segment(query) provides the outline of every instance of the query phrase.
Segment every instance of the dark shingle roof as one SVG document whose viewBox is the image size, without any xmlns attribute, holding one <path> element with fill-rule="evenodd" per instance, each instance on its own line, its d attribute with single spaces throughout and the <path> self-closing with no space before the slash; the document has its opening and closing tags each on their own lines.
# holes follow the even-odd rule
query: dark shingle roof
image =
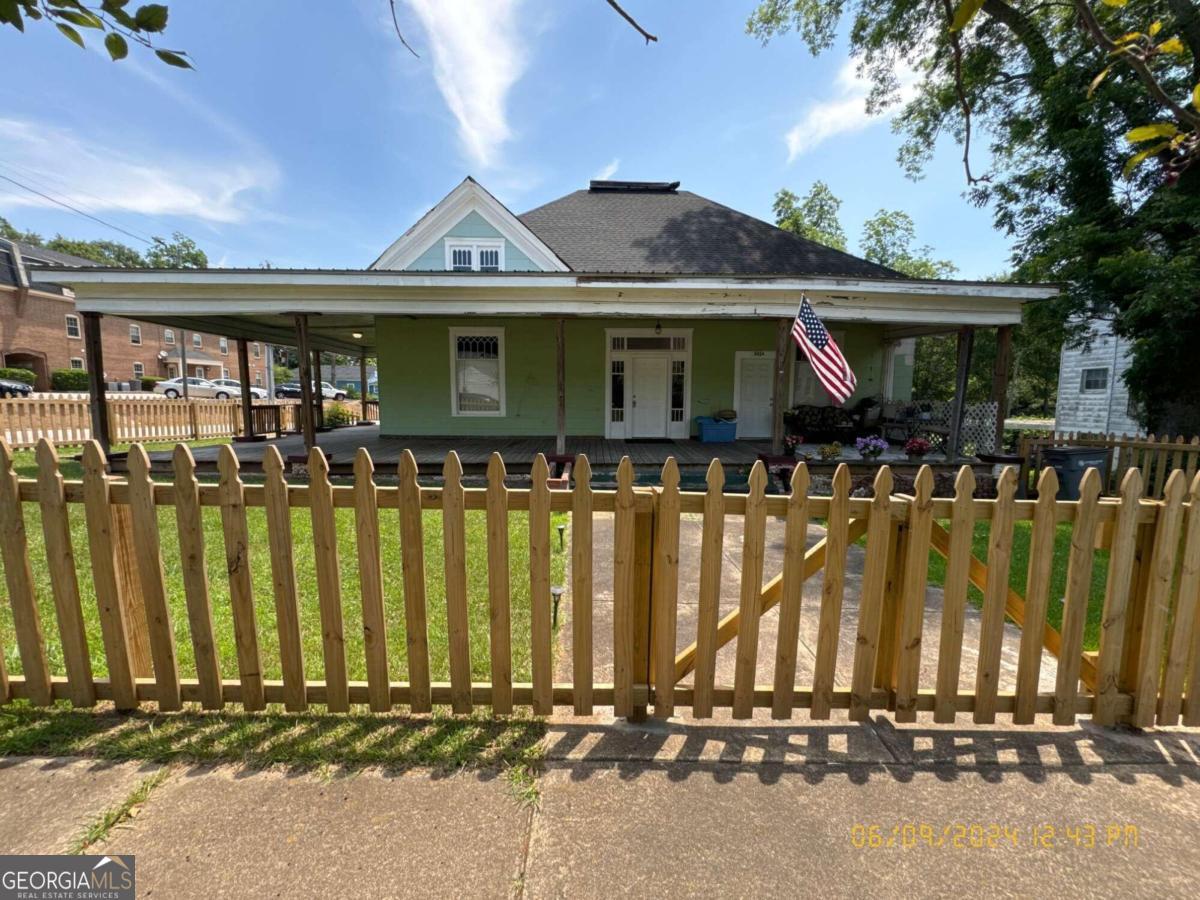
<svg viewBox="0 0 1200 900">
<path fill-rule="evenodd" d="M 15 286 L 19 285 L 20 281 L 11 249 L 11 245 L 15 245 L 21 256 L 30 288 L 49 293 L 62 293 L 62 286 L 38 280 L 37 273 L 38 268 L 47 266 L 68 267 L 95 266 L 95 261 L 55 251 L 23 242 L 0 239 L 0 285 Z"/>
<path fill-rule="evenodd" d="M 690 192 L 674 190 L 672 185 L 657 185 L 652 189 L 639 189 L 635 187 L 610 189 L 598 184 L 590 190 L 579 190 L 521 215 L 519 219 L 576 272 L 766 276 L 775 275 L 899 278 L 900 273 L 798 236 Z"/>
</svg>

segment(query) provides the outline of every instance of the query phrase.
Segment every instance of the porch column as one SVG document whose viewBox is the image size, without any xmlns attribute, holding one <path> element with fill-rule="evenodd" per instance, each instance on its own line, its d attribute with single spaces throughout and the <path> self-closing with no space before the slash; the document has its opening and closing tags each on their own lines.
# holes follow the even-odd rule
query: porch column
<svg viewBox="0 0 1200 900">
<path fill-rule="evenodd" d="M 359 424 L 369 424 L 366 408 L 368 379 L 367 378 L 367 359 L 365 354 L 359 356 L 360 384 L 360 420 Z"/>
<path fill-rule="evenodd" d="M 247 342 L 244 338 L 237 338 L 237 350 L 241 391 L 243 434 L 242 432 L 241 441 L 255 441 L 252 406 L 253 399 L 250 384 L 249 358 Z"/>
<path fill-rule="evenodd" d="M 1013 356 L 1013 326 L 1006 325 L 997 327 L 996 338 L 996 354 L 991 386 L 990 399 L 997 403 L 995 451 L 999 455 L 1002 451 L 1004 432 L 1004 423 L 1007 413 L 1008 400 L 1007 396 L 1011 375 Z"/>
<path fill-rule="evenodd" d="M 307 315 L 297 314 L 295 318 L 296 342 L 298 362 L 298 372 L 301 393 L 300 412 L 301 427 L 306 451 L 310 451 L 316 445 L 312 389 L 312 374 L 310 366 L 310 352 L 308 342 L 308 328 Z"/>
<path fill-rule="evenodd" d="M 555 453 L 560 456 L 565 455 L 566 419 L 565 384 L 565 320 L 561 317 L 556 320 L 556 381 L 557 387 L 556 410 L 557 414 L 556 425 L 556 438 Z"/>
<path fill-rule="evenodd" d="M 778 319 L 774 366 L 774 378 L 772 394 L 772 455 L 781 455 L 783 451 L 784 425 L 784 408 L 786 401 L 786 386 L 787 364 L 792 319 Z"/>
<path fill-rule="evenodd" d="M 974 339 L 974 326 L 963 326 L 958 333 L 955 390 L 946 444 L 946 456 L 948 461 L 955 462 L 959 455 L 961 440 L 960 435 L 965 404 L 969 371 Z"/>
<path fill-rule="evenodd" d="M 312 381 L 317 383 L 311 385 L 311 393 L 313 400 L 314 410 L 316 421 L 316 427 L 323 428 L 325 424 L 323 405 L 324 401 L 323 392 L 319 383 L 321 379 L 321 356 L 320 351 L 315 349 L 311 351 L 313 377 Z"/>
<path fill-rule="evenodd" d="M 99 442 L 106 456 L 110 454 L 111 446 L 110 427 L 107 404 L 101 334 L 101 314 L 92 312 L 82 312 L 83 326 L 89 386 L 89 402 L 92 438 Z"/>
</svg>

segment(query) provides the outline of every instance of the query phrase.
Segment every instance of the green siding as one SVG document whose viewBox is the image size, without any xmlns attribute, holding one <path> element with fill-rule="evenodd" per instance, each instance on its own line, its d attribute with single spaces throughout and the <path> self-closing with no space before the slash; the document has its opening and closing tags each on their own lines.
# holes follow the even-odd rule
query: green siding
<svg viewBox="0 0 1200 900">
<path fill-rule="evenodd" d="M 379 317 L 377 323 L 381 433 L 393 435 L 552 435 L 556 428 L 555 321 L 549 318 L 421 318 Z M 671 320 L 669 328 L 693 328 L 691 418 L 734 406 L 734 351 L 763 350 L 773 353 L 777 325 L 772 321 L 720 320 Z M 493 324 L 504 328 L 506 416 L 452 417 L 449 328 Z M 605 328 L 649 327 L 653 324 L 630 319 L 567 319 L 565 326 L 567 358 L 567 432 L 578 435 L 603 435 L 605 422 Z M 881 327 L 854 323 L 845 327 L 845 352 L 860 381 L 855 398 L 879 393 L 884 353 Z"/>
<path fill-rule="evenodd" d="M 437 239 L 430 247 L 408 266 L 408 270 L 427 271 L 442 271 L 446 270 L 444 238 L 502 238 L 501 233 L 485 220 L 478 212 L 472 211 Z M 534 263 L 510 241 L 505 238 L 505 271 L 542 271 L 539 267 Z"/>
</svg>

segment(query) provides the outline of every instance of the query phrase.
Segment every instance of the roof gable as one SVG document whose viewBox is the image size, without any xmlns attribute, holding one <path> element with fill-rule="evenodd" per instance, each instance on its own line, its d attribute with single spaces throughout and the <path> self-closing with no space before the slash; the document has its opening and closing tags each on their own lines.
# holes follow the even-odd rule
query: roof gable
<svg viewBox="0 0 1200 900">
<path fill-rule="evenodd" d="M 764 276 L 768 275 L 903 278 L 898 272 L 802 237 L 688 191 L 678 191 L 675 183 L 593 183 L 591 189 L 577 191 L 521 215 L 519 219 L 543 240 L 573 271 L 601 273 Z"/>
<path fill-rule="evenodd" d="M 472 178 L 468 177 L 388 248 L 369 268 L 386 270 L 429 269 L 441 255 L 442 242 L 447 236 L 466 237 L 502 237 L 517 252 L 507 254 L 507 268 L 511 270 L 524 260 L 526 268 L 536 271 L 563 272 L 569 270 L 566 264 L 535 234 L 510 211 Z M 445 269 L 444 263 L 436 268 Z"/>
</svg>

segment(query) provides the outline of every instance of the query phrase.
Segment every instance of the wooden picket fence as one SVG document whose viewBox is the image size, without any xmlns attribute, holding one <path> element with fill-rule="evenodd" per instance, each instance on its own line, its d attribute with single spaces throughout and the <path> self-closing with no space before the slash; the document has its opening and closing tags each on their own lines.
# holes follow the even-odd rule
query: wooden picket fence
<svg viewBox="0 0 1200 900">
<path fill-rule="evenodd" d="M 107 399 L 111 437 L 114 442 L 194 440 L 238 436 L 242 431 L 241 400 L 171 399 L 164 397 L 123 397 L 110 395 Z M 91 416 L 88 399 L 30 398 L 0 400 L 0 436 L 14 448 L 32 448 L 43 438 L 57 445 L 79 445 L 91 439 Z M 297 430 L 297 402 L 256 402 L 253 407 L 256 435 Z"/>
<path fill-rule="evenodd" d="M 1021 436 L 1017 453 L 1023 458 L 1020 473 L 1021 484 L 1028 485 L 1030 476 L 1036 477 L 1044 465 L 1044 454 L 1047 448 L 1062 447 L 1084 447 L 1102 449 L 1107 452 L 1106 466 L 1101 470 L 1103 493 L 1116 495 L 1129 469 L 1137 469 L 1142 473 L 1145 496 L 1161 498 L 1170 474 L 1177 469 L 1183 470 L 1187 479 L 1191 480 L 1200 462 L 1200 435 L 1189 439 L 1183 436 L 1143 437 L 1111 434 L 1075 432 L 1055 432 L 1049 436 L 1035 437 Z"/>
<path fill-rule="evenodd" d="M 1059 502 L 1053 469 L 1043 472 L 1037 502 L 1016 500 L 1016 470 L 1005 469 L 994 500 L 974 499 L 971 469 L 960 470 L 953 499 L 932 498 L 933 474 L 923 467 L 911 496 L 894 494 L 890 469 L 878 469 L 872 498 L 852 497 L 849 470 L 838 468 L 830 496 L 810 496 L 807 469 L 795 468 L 789 496 L 766 496 L 767 473 L 759 462 L 749 476 L 749 494 L 726 494 L 722 465 L 713 460 L 704 492 L 681 492 L 674 459 L 661 470 L 661 487 L 637 488 L 630 459 L 621 460 L 614 490 L 593 490 L 587 457 L 577 458 L 571 491 L 550 491 L 545 457 L 535 458 L 530 487 L 507 487 L 503 460 L 493 455 L 484 488 L 465 488 L 457 453 L 447 455 L 443 487 L 421 487 L 413 454 L 403 453 L 396 485 L 377 485 L 371 456 L 359 449 L 352 484 L 331 484 L 323 453 L 310 455 L 308 484 L 287 484 L 278 451 L 267 448 L 263 484 L 243 485 L 232 448 L 221 448 L 219 483 L 200 484 L 187 446 L 175 450 L 173 482 L 152 482 L 144 449 L 131 449 L 126 480 L 113 477 L 96 442 L 84 446 L 82 481 L 64 483 L 52 445 L 39 444 L 37 479 L 18 479 L 8 447 L 0 443 L 0 544 L 23 674 L 0 673 L 0 700 L 18 696 L 43 705 L 61 697 L 86 707 L 103 698 L 126 710 L 148 700 L 169 711 L 191 701 L 213 710 L 235 702 L 252 711 L 277 702 L 294 711 L 316 703 L 336 712 L 361 703 L 380 713 L 401 704 L 417 714 L 447 703 L 457 714 L 485 705 L 501 716 L 521 704 L 542 715 L 567 705 L 583 716 L 610 705 L 618 716 L 671 715 L 683 707 L 701 719 L 724 707 L 740 720 L 762 707 L 783 720 L 806 708 L 815 720 L 844 708 L 853 721 L 887 708 L 903 723 L 925 710 L 944 723 L 966 713 L 985 724 L 1003 714 L 1022 725 L 1047 712 L 1061 725 L 1089 712 L 1095 721 L 1200 725 L 1200 483 L 1173 472 L 1160 500 L 1143 500 L 1141 473 L 1129 470 L 1117 499 L 1102 499 L 1098 473 L 1085 476 L 1081 501 Z M 571 514 L 571 679 L 555 683 L 551 585 L 551 514 Z M 219 508 L 238 669 L 223 673 L 218 657 L 201 515 L 204 507 Z M 40 513 L 64 676 L 51 677 L 23 513 L 35 505 Z M 296 559 L 312 554 L 316 576 L 324 680 L 305 679 Z M 265 679 L 257 612 L 271 602 L 255 598 L 249 557 L 269 552 L 281 679 Z M 594 574 L 598 566 L 612 570 L 612 682 L 594 682 Z M 177 540 L 195 678 L 180 671 L 161 547 Z M 346 565 L 358 565 L 366 681 L 349 680 L 340 574 Z M 449 682 L 431 682 L 426 566 L 443 566 Z M 795 684 L 803 584 L 822 571 L 818 637 L 811 683 Z M 1110 534 L 1108 579 L 1098 655 L 1082 652 L 1097 534 Z M 1061 632 L 1046 623 L 1055 532 L 1061 522 L 1073 530 Z M 106 672 L 95 673 L 85 633 L 75 558 L 85 553 L 98 604 Z M 738 608 L 720 617 L 724 530 L 730 516 L 742 520 L 741 576 Z M 487 580 L 487 598 L 468 598 L 466 514 L 485 513 Z M 943 611 L 936 648 L 922 645 L 930 551 L 947 557 Z M 702 526 L 697 597 L 680 597 L 680 530 L 683 515 L 699 516 Z M 983 590 L 983 608 L 972 690 L 960 689 L 967 593 L 971 583 Z M 403 598 L 384 596 L 381 516 L 398 515 Z M 488 608 L 490 680 L 473 683 L 468 615 L 472 599 Z M 1027 593 L 1023 598 L 1009 587 L 1014 521 L 1032 520 Z M 1002 638 L 1006 616 L 1022 627 L 1014 692 L 1000 689 Z M 866 536 L 858 611 L 843 622 L 848 548 Z M 408 679 L 388 665 L 388 607 L 403 608 Z M 784 519 L 783 570 L 763 583 L 767 517 Z M 528 569 L 510 570 L 509 541 L 512 511 L 528 514 Z M 510 590 L 515 578 L 529 580 L 531 605 L 529 629 L 514 633 Z M 435 562 L 425 558 L 424 510 L 440 515 L 444 554 Z M 681 649 L 677 630 L 679 604 L 695 599 L 699 608 L 694 638 Z M 596 517 L 612 515 L 612 556 L 597 559 Z M 531 681 L 514 683 L 513 641 L 529 646 Z M 733 684 L 716 683 L 718 650 L 733 642 Z M 777 645 L 760 647 L 760 619 L 778 605 Z M 312 545 L 293 541 L 293 511 L 309 510 Z M 1058 658 L 1054 691 L 1038 688 L 1045 651 Z M 986 560 L 971 555 L 974 525 L 990 522 Z M 354 540 L 338 539 L 337 509 L 354 510 Z M 72 546 L 70 520 L 82 506 L 88 546 Z M 265 509 L 266 540 L 252 538 L 247 509 Z M 840 631 L 855 632 L 854 652 L 839 671 Z M 774 661 L 771 684 L 755 683 L 762 655 Z M 174 508 L 175 533 L 160 532 L 159 507 Z M 809 524 L 824 521 L 825 536 L 806 550 Z M 936 676 L 922 683 L 922 659 L 936 660 Z"/>
</svg>

